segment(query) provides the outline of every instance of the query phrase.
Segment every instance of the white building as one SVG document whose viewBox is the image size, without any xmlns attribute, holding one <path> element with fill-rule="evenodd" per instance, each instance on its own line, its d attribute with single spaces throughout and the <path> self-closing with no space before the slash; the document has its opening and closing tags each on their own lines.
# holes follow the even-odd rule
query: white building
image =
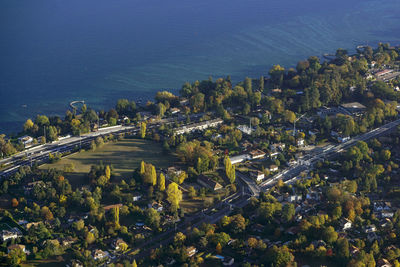
<svg viewBox="0 0 400 267">
<path fill-rule="evenodd" d="M 235 164 L 239 163 L 244 162 L 251 159 L 251 156 L 248 154 L 241 154 L 243 155 L 233 156 L 235 157 L 230 157 L 231 163 L 231 164 Z"/>
<path fill-rule="evenodd" d="M 196 123 L 191 124 L 176 128 L 174 131 L 175 136 L 176 135 L 179 135 L 187 133 L 190 133 L 197 130 L 200 131 L 204 130 L 211 127 L 215 127 L 223 123 L 223 120 L 218 118 L 213 120 Z"/>
</svg>

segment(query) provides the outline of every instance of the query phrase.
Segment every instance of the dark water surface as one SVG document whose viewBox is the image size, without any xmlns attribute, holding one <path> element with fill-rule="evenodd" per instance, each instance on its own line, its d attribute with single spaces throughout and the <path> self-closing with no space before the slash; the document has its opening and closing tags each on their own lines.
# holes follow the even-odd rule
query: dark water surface
<svg viewBox="0 0 400 267">
<path fill-rule="evenodd" d="M 396 0 L 204 0 L 95 0 L 90 1 L 66 0 L 2 0 L 0 4 L 0 132 L 12 132 L 20 129 L 23 121 L 40 113 L 50 115 L 63 115 L 71 100 L 85 100 L 89 106 L 106 109 L 111 107 L 118 98 L 140 99 L 152 97 L 157 90 L 164 89 L 178 90 L 185 81 L 230 75 L 236 82 L 247 76 L 259 77 L 266 74 L 271 65 L 279 63 L 288 67 L 309 56 L 332 52 L 339 48 L 353 49 L 356 45 L 365 44 L 375 45 L 380 41 L 400 44 L 400 1 Z"/>
</svg>

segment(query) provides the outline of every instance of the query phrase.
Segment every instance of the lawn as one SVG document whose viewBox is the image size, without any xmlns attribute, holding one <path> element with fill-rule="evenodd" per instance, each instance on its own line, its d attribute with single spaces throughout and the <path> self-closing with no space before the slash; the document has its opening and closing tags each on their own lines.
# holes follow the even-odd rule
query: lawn
<svg viewBox="0 0 400 267">
<path fill-rule="evenodd" d="M 63 158 L 58 162 L 41 166 L 41 168 L 56 168 L 62 170 L 66 164 L 74 164 L 74 171 L 65 175 L 70 181 L 73 186 L 85 184 L 89 183 L 87 175 L 92 165 L 100 164 L 101 160 L 104 164 L 112 164 L 114 168 L 113 174 L 116 179 L 126 179 L 131 177 L 133 170 L 139 166 L 141 161 L 143 160 L 156 166 L 156 168 L 164 168 L 170 166 L 176 162 L 177 158 L 173 156 L 163 154 L 161 144 L 146 140 L 129 138 L 126 138 L 119 141 L 108 143 L 94 151 L 89 150 L 73 154 Z"/>
</svg>

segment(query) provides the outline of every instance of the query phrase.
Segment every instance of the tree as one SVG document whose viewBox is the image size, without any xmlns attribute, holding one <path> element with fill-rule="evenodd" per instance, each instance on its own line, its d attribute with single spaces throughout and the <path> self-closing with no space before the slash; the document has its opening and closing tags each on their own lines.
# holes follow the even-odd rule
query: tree
<svg viewBox="0 0 400 267">
<path fill-rule="evenodd" d="M 163 173 L 161 173 L 159 174 L 158 189 L 161 191 L 165 191 L 165 177 Z"/>
<path fill-rule="evenodd" d="M 140 127 L 141 138 L 144 139 L 146 135 L 146 122 L 141 122 L 141 129 Z"/>
<path fill-rule="evenodd" d="M 157 108 L 158 115 L 161 117 L 163 117 L 166 111 L 166 108 L 164 104 L 162 103 L 158 103 Z"/>
<path fill-rule="evenodd" d="M 236 175 L 235 171 L 235 167 L 231 164 L 231 161 L 229 157 L 227 156 L 226 155 L 224 159 L 225 171 L 226 175 L 232 184 L 235 182 Z"/>
<path fill-rule="evenodd" d="M 150 208 L 145 211 L 146 219 L 146 223 L 151 227 L 158 229 L 158 228 L 160 224 L 160 216 L 158 212 L 152 208 Z"/>
<path fill-rule="evenodd" d="M 271 81 L 272 81 L 274 86 L 278 86 L 280 87 L 282 86 L 285 69 L 279 65 L 275 65 L 270 69 L 269 73 L 271 77 Z"/>
<path fill-rule="evenodd" d="M 266 256 L 266 260 L 274 265 L 271 266 L 282 267 L 287 266 L 294 260 L 294 256 L 290 253 L 289 249 L 285 246 L 280 247 L 274 246 L 268 251 L 268 252 Z"/>
<path fill-rule="evenodd" d="M 190 186 L 188 190 L 189 191 L 188 193 L 189 197 L 193 199 L 195 196 L 196 198 L 197 193 L 194 187 L 192 186 Z"/>
<path fill-rule="evenodd" d="M 239 214 L 232 216 L 230 219 L 230 227 L 232 232 L 235 233 L 240 233 L 244 231 L 246 227 L 246 221 L 244 217 L 240 214 Z"/>
<path fill-rule="evenodd" d="M 295 208 L 293 204 L 289 203 L 286 203 L 282 208 L 282 219 L 286 222 L 287 222 L 291 221 L 295 214 Z"/>
<path fill-rule="evenodd" d="M 328 243 L 333 243 L 337 240 L 338 236 L 338 234 L 334 229 L 332 226 L 328 226 L 330 227 L 326 227 L 323 231 L 323 235 L 322 235 L 324 240 Z"/>
<path fill-rule="evenodd" d="M 222 252 L 222 247 L 220 243 L 218 243 L 216 247 L 216 252 L 217 254 L 221 254 Z"/>
<path fill-rule="evenodd" d="M 93 233 L 89 231 L 88 233 L 87 231 L 86 239 L 85 239 L 88 244 L 92 244 L 96 239 Z"/>
<path fill-rule="evenodd" d="M 132 264 L 132 267 L 137 267 L 137 264 L 135 258 Z"/>
<path fill-rule="evenodd" d="M 167 191 L 167 199 L 170 203 L 171 205 L 171 210 L 175 211 L 179 208 L 179 204 L 182 199 L 182 192 L 178 187 L 178 185 L 174 182 L 173 182 L 169 184 Z"/>
<path fill-rule="evenodd" d="M 296 117 L 295 113 L 289 110 L 285 110 L 284 116 L 285 120 L 286 121 L 291 123 L 295 123 L 294 122 L 296 118 Z"/>
<path fill-rule="evenodd" d="M 140 174 L 143 175 L 145 174 L 145 162 L 143 161 L 141 161 L 140 170 Z"/>
<path fill-rule="evenodd" d="M 182 246 L 186 239 L 186 236 L 181 232 L 179 232 L 175 234 L 174 239 L 174 244 L 178 246 Z"/>
<path fill-rule="evenodd" d="M 54 219 L 53 214 L 47 206 L 43 206 L 41 210 L 41 214 L 44 218 L 45 220 L 50 221 Z"/>
<path fill-rule="evenodd" d="M 151 165 L 151 183 L 154 187 L 157 183 L 157 176 L 156 172 L 155 167 L 154 165 Z"/>
<path fill-rule="evenodd" d="M 26 121 L 23 127 L 24 131 L 25 132 L 29 132 L 34 126 L 34 124 L 32 120 L 30 119 L 26 120 Z"/>
<path fill-rule="evenodd" d="M 114 207 L 112 210 L 113 220 L 113 224 L 114 222 L 115 226 L 119 227 L 120 223 L 119 225 L 119 207 Z"/>
<path fill-rule="evenodd" d="M 8 253 L 7 258 L 8 263 L 12 266 L 20 266 L 20 263 L 26 260 L 26 256 L 25 252 L 21 249 L 19 248 L 15 248 L 10 251 L 10 253 Z"/>
<path fill-rule="evenodd" d="M 342 258 L 348 258 L 350 254 L 349 251 L 349 244 L 347 239 L 345 238 L 340 238 L 339 240 L 338 238 L 336 245 L 337 251 L 337 255 Z"/>
<path fill-rule="evenodd" d="M 13 198 L 11 202 L 12 202 L 12 207 L 15 208 L 19 205 L 19 203 L 17 199 L 15 198 Z"/>
<path fill-rule="evenodd" d="M 105 169 L 105 176 L 107 180 L 109 180 L 111 176 L 111 170 L 108 164 Z"/>
</svg>

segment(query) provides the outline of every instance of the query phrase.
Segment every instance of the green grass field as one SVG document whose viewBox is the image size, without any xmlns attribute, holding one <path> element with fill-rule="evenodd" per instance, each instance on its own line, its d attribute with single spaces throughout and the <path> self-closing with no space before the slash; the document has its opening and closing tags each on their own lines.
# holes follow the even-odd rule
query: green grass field
<svg viewBox="0 0 400 267">
<path fill-rule="evenodd" d="M 102 161 L 104 165 L 109 164 L 114 166 L 114 170 L 113 174 L 118 179 L 126 179 L 131 177 L 133 170 L 139 166 L 141 161 L 143 160 L 148 163 L 152 163 L 157 168 L 164 168 L 174 164 L 177 160 L 177 158 L 173 156 L 163 154 L 161 144 L 146 140 L 126 138 L 120 141 L 108 143 L 94 151 L 90 150 L 70 155 L 53 164 L 46 164 L 40 167 L 43 168 L 56 168 L 62 170 L 66 164 L 74 164 L 74 172 L 68 173 L 65 175 L 70 181 L 73 186 L 85 184 L 89 182 L 86 176 L 90 170 L 91 166 L 98 164 Z"/>
</svg>

